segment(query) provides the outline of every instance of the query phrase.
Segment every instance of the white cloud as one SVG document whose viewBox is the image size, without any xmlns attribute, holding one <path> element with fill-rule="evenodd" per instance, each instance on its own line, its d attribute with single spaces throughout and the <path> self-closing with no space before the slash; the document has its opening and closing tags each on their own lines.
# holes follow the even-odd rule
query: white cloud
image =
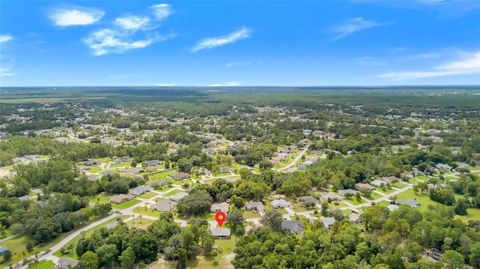
<svg viewBox="0 0 480 269">
<path fill-rule="evenodd" d="M 362 17 L 358 17 L 356 18 L 350 19 L 349 21 L 344 24 L 338 26 L 331 29 L 331 32 L 336 33 L 336 36 L 332 40 L 336 40 L 344 38 L 354 33 L 367 29 L 383 25 L 382 23 L 374 22 L 376 21 L 366 20 Z"/>
<path fill-rule="evenodd" d="M 96 9 L 86 8 L 82 8 L 76 7 L 78 8 L 69 8 L 57 9 L 52 12 L 49 17 L 52 22 L 56 25 L 62 27 L 72 26 L 89 25 L 94 23 L 100 20 L 104 16 L 105 12 Z"/>
<path fill-rule="evenodd" d="M 166 18 L 171 15 L 172 12 L 171 7 L 169 4 L 159 4 L 155 5 L 149 7 L 152 9 L 157 20 L 162 20 Z"/>
<path fill-rule="evenodd" d="M 225 64 L 226 67 L 230 67 L 243 66 L 248 66 L 253 64 L 251 62 L 239 61 L 237 62 L 230 62 Z"/>
<path fill-rule="evenodd" d="M 127 30 L 136 30 L 141 29 L 145 27 L 149 24 L 150 19 L 148 17 L 134 16 L 127 16 L 123 17 L 120 17 L 115 19 L 115 24 Z"/>
<path fill-rule="evenodd" d="M 94 54 L 98 56 L 107 54 L 113 52 L 118 53 L 122 53 L 134 49 L 144 48 L 152 44 L 156 40 L 152 38 L 143 39 L 132 41 L 130 41 L 129 34 L 120 32 L 121 31 L 115 31 L 111 29 L 101 29 L 93 33 L 83 41 L 93 50 Z"/>
<path fill-rule="evenodd" d="M 227 35 L 218 37 L 208 38 L 205 39 L 201 41 L 190 50 L 193 52 L 195 52 L 206 49 L 209 49 L 226 45 L 250 37 L 250 32 L 252 31 L 248 28 L 244 27 L 239 30 L 233 32 Z"/>
<path fill-rule="evenodd" d="M 440 53 L 430 52 L 432 53 L 422 53 L 409 55 L 401 59 L 401 61 L 409 61 L 424 60 L 437 58 L 442 56 L 442 54 Z"/>
<path fill-rule="evenodd" d="M 0 77 L 8 77 L 15 76 L 15 73 L 12 72 L 11 68 L 7 67 L 0 67 Z"/>
<path fill-rule="evenodd" d="M 399 80 L 412 79 L 416 79 L 447 76 L 461 75 L 465 75 L 480 74 L 480 51 L 477 52 L 472 53 L 462 59 L 443 64 L 435 67 L 430 70 L 424 71 L 413 71 L 391 72 L 385 73 L 380 76 L 386 78 L 391 78 Z"/>
<path fill-rule="evenodd" d="M 155 86 L 164 87 L 171 87 L 176 86 L 176 83 L 155 83 Z"/>
<path fill-rule="evenodd" d="M 8 34 L 4 34 L 0 35 L 0 43 L 3 43 L 13 40 L 13 36 L 12 36 Z"/>
<path fill-rule="evenodd" d="M 240 82 L 236 81 L 229 81 L 231 82 L 223 83 L 218 83 L 207 85 L 210 87 L 231 87 L 240 86 L 241 84 Z"/>
</svg>

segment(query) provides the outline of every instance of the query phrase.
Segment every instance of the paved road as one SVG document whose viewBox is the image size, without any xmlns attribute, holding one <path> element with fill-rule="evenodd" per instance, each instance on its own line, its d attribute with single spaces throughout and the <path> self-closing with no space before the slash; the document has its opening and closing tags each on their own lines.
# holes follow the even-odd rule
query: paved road
<svg viewBox="0 0 480 269">
<path fill-rule="evenodd" d="M 308 149 L 310 145 L 311 144 L 307 144 L 306 146 L 300 153 L 291 163 L 284 167 L 277 169 L 272 169 L 278 171 L 283 171 L 288 169 L 295 165 L 302 157 L 308 150 Z"/>
</svg>

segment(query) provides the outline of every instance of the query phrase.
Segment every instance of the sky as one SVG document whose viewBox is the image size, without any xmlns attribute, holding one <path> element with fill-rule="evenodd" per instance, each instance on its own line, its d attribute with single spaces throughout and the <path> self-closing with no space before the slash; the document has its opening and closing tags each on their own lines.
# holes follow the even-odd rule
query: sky
<svg viewBox="0 0 480 269">
<path fill-rule="evenodd" d="M 119 0 L 86 1 L 0 0 L 0 86 L 273 86 L 388 85 L 480 85 L 480 0 L 399 0 L 275 1 L 271 0 L 255 1 L 168 1 Z"/>
</svg>

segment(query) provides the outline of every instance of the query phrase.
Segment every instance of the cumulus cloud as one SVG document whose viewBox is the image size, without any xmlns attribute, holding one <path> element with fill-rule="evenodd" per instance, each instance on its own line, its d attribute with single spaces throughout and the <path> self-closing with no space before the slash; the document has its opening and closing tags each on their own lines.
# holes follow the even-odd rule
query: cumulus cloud
<svg viewBox="0 0 480 269">
<path fill-rule="evenodd" d="M 13 40 L 13 36 L 12 36 L 8 34 L 1 34 L 0 37 L 0 44 L 3 43 Z"/>
<path fill-rule="evenodd" d="M 227 35 L 218 37 L 208 38 L 202 40 L 194 46 L 191 50 L 192 52 L 196 52 L 201 50 L 214 48 L 222 46 L 236 42 L 243 39 L 249 38 L 251 30 L 248 28 L 244 27 Z"/>
<path fill-rule="evenodd" d="M 158 20 L 162 20 L 170 16 L 172 12 L 171 8 L 172 7 L 168 4 L 161 3 L 163 4 L 159 4 L 151 6 L 149 7 L 154 10 L 153 11 L 156 19 Z"/>
<path fill-rule="evenodd" d="M 93 51 L 95 53 L 93 54 L 98 56 L 107 54 L 113 52 L 118 53 L 122 53 L 134 49 L 144 48 L 152 44 L 156 40 L 153 38 L 149 38 L 137 40 L 130 40 L 129 33 L 124 33 L 110 29 L 101 29 L 90 34 L 84 41 Z"/>
<path fill-rule="evenodd" d="M 450 76 L 459 75 L 467 75 L 480 74 L 480 51 L 478 51 L 473 53 L 469 53 L 466 57 L 437 66 L 436 66 L 429 70 L 410 71 L 392 72 L 385 73 L 380 76 L 382 77 L 395 79 L 399 80 L 412 79 L 418 79 L 436 77 Z"/>
<path fill-rule="evenodd" d="M 383 25 L 384 24 L 380 23 L 371 20 L 367 20 L 361 17 L 359 17 L 351 19 L 344 24 L 335 27 L 331 29 L 331 32 L 335 33 L 337 35 L 332 39 L 334 40 L 338 40 L 346 37 L 354 33 L 371 28 Z"/>
<path fill-rule="evenodd" d="M 105 12 L 96 9 L 75 7 L 77 8 L 63 8 L 55 9 L 49 16 L 50 20 L 56 25 L 62 27 L 74 26 L 89 25 L 95 23 L 101 19 L 105 14 Z"/>
<path fill-rule="evenodd" d="M 141 29 L 145 27 L 149 24 L 150 19 L 147 17 L 139 16 L 135 16 L 131 15 L 131 16 L 120 17 L 115 19 L 115 24 L 127 30 L 136 30 Z"/>
</svg>

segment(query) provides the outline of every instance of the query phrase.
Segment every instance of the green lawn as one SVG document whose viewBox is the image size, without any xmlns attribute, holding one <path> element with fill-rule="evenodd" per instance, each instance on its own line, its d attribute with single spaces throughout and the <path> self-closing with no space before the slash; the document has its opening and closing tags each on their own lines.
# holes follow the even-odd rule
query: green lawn
<svg viewBox="0 0 480 269">
<path fill-rule="evenodd" d="M 176 190 L 173 190 L 165 194 L 165 196 L 171 196 L 181 192 L 185 192 L 183 191 L 178 189 L 174 189 Z"/>
<path fill-rule="evenodd" d="M 95 196 L 87 198 L 89 199 L 89 202 L 97 204 L 103 204 L 110 203 L 109 198 L 109 196 L 105 195 L 97 195 Z"/>
<path fill-rule="evenodd" d="M 141 202 L 141 201 L 137 199 L 133 199 L 133 200 L 123 202 L 119 204 L 112 204 L 112 207 L 116 209 L 125 209 L 135 205 Z"/>
<path fill-rule="evenodd" d="M 149 199 L 157 195 L 157 193 L 151 192 L 147 192 L 143 194 L 138 197 L 144 199 Z"/>
<path fill-rule="evenodd" d="M 171 181 L 171 178 L 168 176 L 177 173 L 177 171 L 175 170 L 168 170 L 170 171 L 166 171 L 149 174 L 149 176 L 151 179 L 160 180 L 166 180 Z"/>
<path fill-rule="evenodd" d="M 470 208 L 467 210 L 468 215 L 464 216 L 456 215 L 455 218 L 457 218 L 461 220 L 466 223 L 471 220 L 480 220 L 480 209 Z"/>
<path fill-rule="evenodd" d="M 129 167 L 131 166 L 129 162 L 126 162 L 122 163 L 112 163 L 110 164 L 110 168 L 122 168 Z"/>
<path fill-rule="evenodd" d="M 259 212 L 255 211 L 244 211 L 243 214 L 244 218 L 247 219 L 256 218 L 260 218 L 261 216 Z"/>
<path fill-rule="evenodd" d="M 140 206 L 133 209 L 134 214 L 135 213 L 145 215 L 147 216 L 158 217 L 163 213 L 155 210 L 150 209 L 147 205 L 147 207 L 143 206 Z"/>
<path fill-rule="evenodd" d="M 340 201 L 335 201 L 337 202 L 333 202 L 329 203 L 329 207 L 332 208 L 341 208 L 348 207 L 348 205 Z M 316 209 L 319 211 L 320 211 L 320 209 Z"/>
<path fill-rule="evenodd" d="M 31 269 L 53 269 L 55 265 L 53 261 L 49 261 L 49 260 L 47 261 L 40 261 L 36 263 L 32 264 L 30 264 L 28 268 Z"/>
<path fill-rule="evenodd" d="M 383 189 L 380 187 L 375 187 L 375 190 L 380 192 L 384 194 L 389 194 L 395 191 L 394 189 L 389 189 L 387 188 Z"/>
<path fill-rule="evenodd" d="M 447 207 L 447 206 L 436 202 L 431 200 L 428 193 L 417 193 L 416 195 L 412 188 L 408 190 L 406 191 L 401 193 L 397 196 L 397 200 L 408 199 L 415 199 L 420 203 L 419 210 L 424 211 L 428 210 L 428 205 L 436 206 L 435 205 L 443 206 Z"/>
<path fill-rule="evenodd" d="M 293 203 L 293 208 L 292 208 L 294 212 L 302 212 L 307 211 L 307 209 L 298 203 Z"/>
<path fill-rule="evenodd" d="M 90 172 L 94 173 L 98 172 L 102 170 L 99 166 L 93 165 L 94 166 L 90 166 L 89 169 Z"/>
<path fill-rule="evenodd" d="M 371 192 L 371 197 L 367 199 L 373 200 L 383 197 L 383 196 L 377 193 L 373 192 Z"/>
<path fill-rule="evenodd" d="M 358 205 L 368 202 L 362 198 L 360 201 L 355 197 L 351 197 L 353 198 L 349 198 L 345 199 L 345 201 L 352 204 L 353 205 Z"/>
<path fill-rule="evenodd" d="M 400 189 L 406 187 L 407 185 L 403 183 L 399 182 L 392 184 L 393 187 Z"/>
</svg>

